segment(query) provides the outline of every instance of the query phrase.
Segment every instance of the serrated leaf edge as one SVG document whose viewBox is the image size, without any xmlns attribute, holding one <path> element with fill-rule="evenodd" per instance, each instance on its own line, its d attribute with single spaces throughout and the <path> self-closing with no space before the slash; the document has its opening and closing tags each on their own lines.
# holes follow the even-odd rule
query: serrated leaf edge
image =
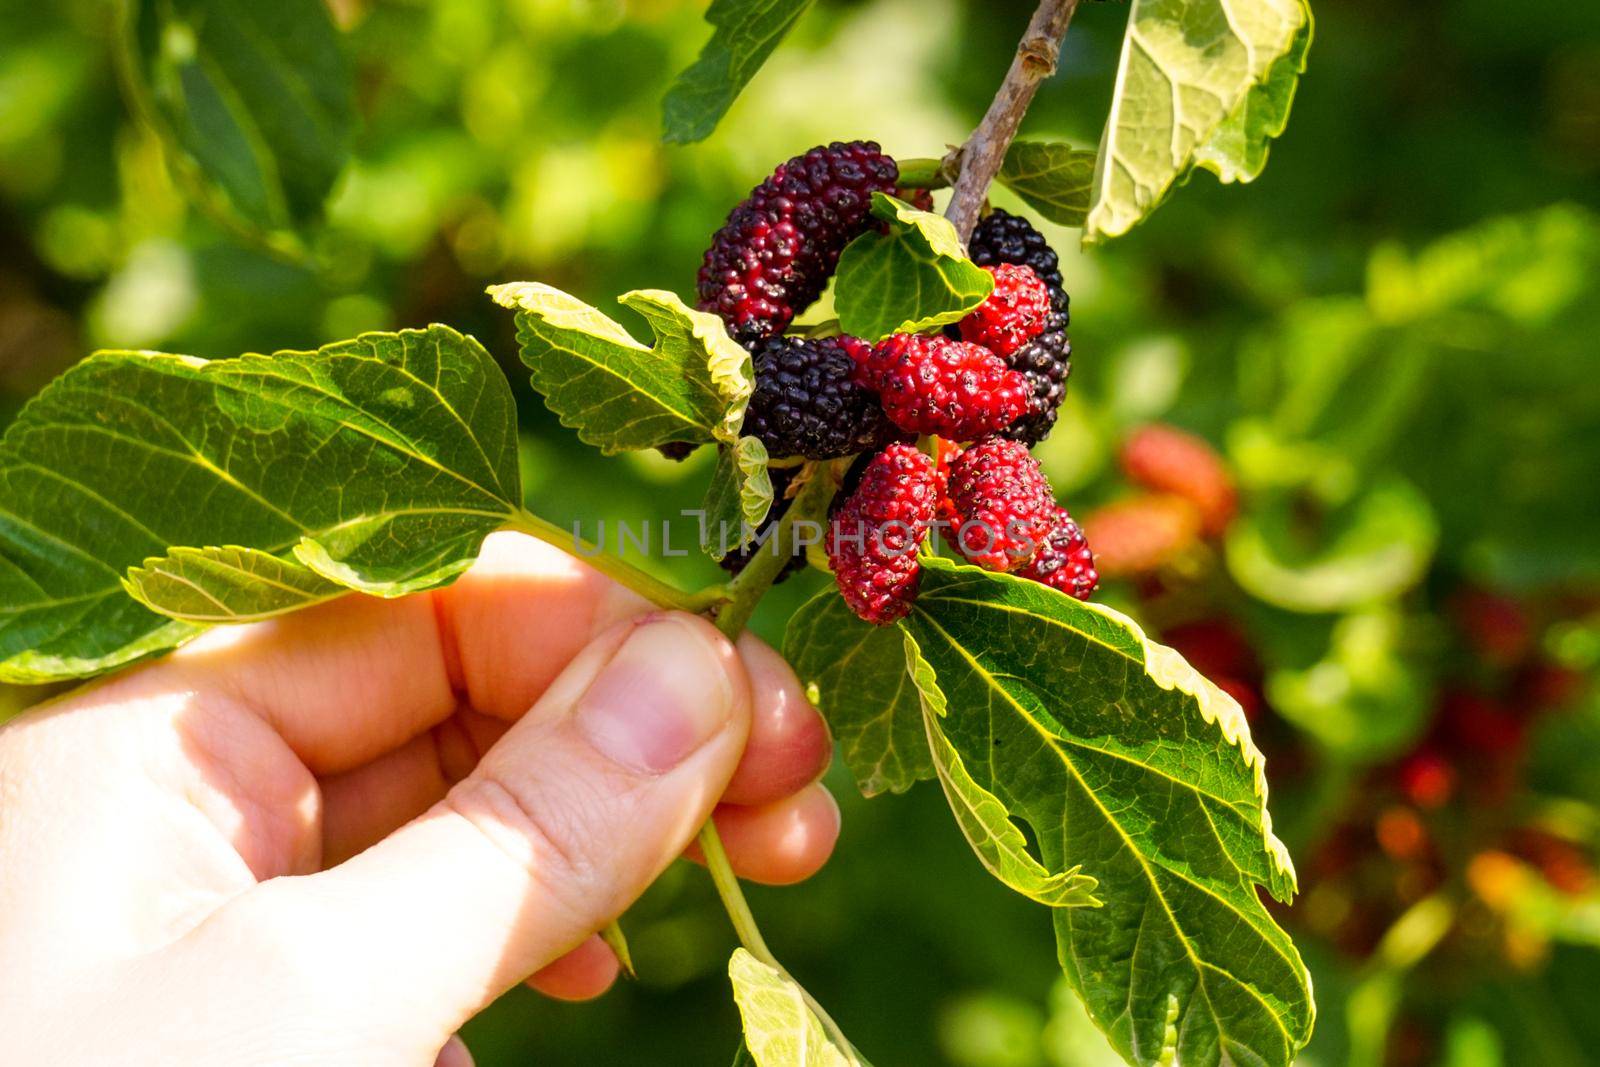
<svg viewBox="0 0 1600 1067">
<path fill-rule="evenodd" d="M 901 626 L 909 679 L 918 693 L 923 709 L 924 726 L 935 772 L 952 810 L 958 805 L 967 809 L 978 823 L 986 822 L 983 816 L 961 792 L 963 788 L 1004 813 L 1006 807 L 1000 799 L 969 776 L 959 753 L 943 734 L 938 723 L 949 711 L 934 668 L 922 655 L 913 634 Z M 982 865 L 996 880 L 1021 895 L 1049 907 L 1100 907 L 1103 902 L 1093 895 L 1099 880 L 1083 873 L 1081 864 L 1056 873 L 1048 870 L 1027 852 L 1019 832 L 1002 818 L 995 823 L 999 829 L 988 832 L 996 849 L 1008 852 L 1038 880 L 1039 887 L 1027 887 L 1005 873 L 983 851 L 958 814 L 956 822 Z"/>
</svg>

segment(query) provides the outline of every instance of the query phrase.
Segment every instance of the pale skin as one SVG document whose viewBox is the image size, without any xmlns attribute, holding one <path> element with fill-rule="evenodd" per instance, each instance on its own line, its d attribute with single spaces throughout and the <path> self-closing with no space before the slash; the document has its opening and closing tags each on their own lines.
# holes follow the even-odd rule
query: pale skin
<svg viewBox="0 0 1600 1067">
<path fill-rule="evenodd" d="M 734 647 L 702 618 L 659 612 L 570 557 L 519 534 L 494 534 L 475 566 L 453 587 L 393 601 L 352 596 L 272 621 L 215 630 L 175 653 L 62 698 L 0 729 L 0 1059 L 14 1064 L 467 1067 L 472 1058 L 454 1032 L 517 982 L 565 1000 L 599 996 L 617 978 L 617 960 L 595 933 L 625 910 L 713 815 L 740 876 L 777 885 L 803 880 L 824 864 L 839 834 L 838 809 L 818 781 L 832 751 L 825 727 L 782 658 L 748 634 Z"/>
</svg>

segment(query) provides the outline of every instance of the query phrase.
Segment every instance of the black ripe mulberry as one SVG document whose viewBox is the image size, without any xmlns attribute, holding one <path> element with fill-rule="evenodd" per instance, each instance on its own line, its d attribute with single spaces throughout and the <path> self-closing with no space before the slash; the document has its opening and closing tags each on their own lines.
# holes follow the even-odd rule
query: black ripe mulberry
<svg viewBox="0 0 1600 1067">
<path fill-rule="evenodd" d="M 834 143 L 817 147 L 784 163 L 731 212 L 725 224 L 714 236 L 698 275 L 699 308 L 719 314 L 733 336 L 745 342 L 783 332 L 797 313 L 809 306 L 823 291 L 846 244 L 870 225 L 871 193 L 893 193 L 898 175 L 898 165 L 873 142 Z"/>
<path fill-rule="evenodd" d="M 802 456 L 811 459 L 831 459 L 878 448 L 897 436 L 874 392 L 856 379 L 857 361 L 865 359 L 869 347 L 864 341 L 848 336 L 808 339 L 775 335 L 752 345 L 756 388 L 747 409 L 743 432 L 759 438 L 773 457 Z"/>
<path fill-rule="evenodd" d="M 1026 412 L 1001 433 L 1009 438 L 1033 444 L 1045 438 L 1054 426 L 1070 370 L 1071 348 L 1067 333 L 1070 322 L 1070 299 L 1064 288 L 1057 255 L 1039 231 L 1026 219 L 997 208 L 980 221 L 969 243 L 969 256 L 979 265 L 1015 264 L 1030 267 L 1049 290 L 1051 308 L 1042 332 L 1007 357 L 1010 367 L 1027 377 L 1031 391 Z"/>
</svg>

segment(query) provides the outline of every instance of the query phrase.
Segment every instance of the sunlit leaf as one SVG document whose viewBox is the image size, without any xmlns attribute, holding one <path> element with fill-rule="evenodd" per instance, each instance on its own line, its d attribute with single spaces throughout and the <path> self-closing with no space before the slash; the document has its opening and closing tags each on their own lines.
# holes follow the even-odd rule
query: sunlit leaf
<svg viewBox="0 0 1600 1067">
<path fill-rule="evenodd" d="M 160 353 L 106 352 L 78 364 L 30 402 L 0 445 L 0 679 L 43 680 L 94 673 L 179 643 L 198 629 L 153 613 L 129 597 L 121 582 L 126 572 L 178 546 L 234 546 L 295 559 L 331 581 L 388 597 L 449 581 L 475 558 L 482 539 L 520 506 L 515 411 L 505 377 L 478 343 L 446 327 L 367 335 L 318 350 L 213 361 Z"/>
<path fill-rule="evenodd" d="M 1288 50 L 1269 67 L 1266 75 L 1250 89 L 1243 101 L 1195 152 L 1195 165 L 1212 171 L 1225 183 L 1254 181 L 1264 169 L 1272 140 L 1284 133 L 1300 77 L 1306 69 L 1306 57 L 1313 37 L 1313 21 L 1309 9 Z"/>
<path fill-rule="evenodd" d="M 965 251 L 952 225 L 942 216 L 918 210 L 888 195 L 873 193 L 873 214 L 887 223 L 886 232 L 870 231 L 857 237 L 841 254 L 835 278 L 835 307 L 843 332 L 874 341 L 897 332 L 919 332 L 959 320 L 984 301 L 993 290 L 993 277 L 966 258 Z"/>
<path fill-rule="evenodd" d="M 767 467 L 768 457 L 765 446 L 756 437 L 742 436 L 734 444 L 722 446 L 703 504 L 705 514 L 701 540 L 702 548 L 717 559 L 745 546 L 766 517 L 773 503 L 774 491 Z"/>
<path fill-rule="evenodd" d="M 708 137 L 736 98 L 803 14 L 808 10 L 814 0 L 712 0 L 705 17 L 715 30 L 693 65 L 681 72 L 663 99 L 663 139 L 670 143 L 691 143 Z"/>
<path fill-rule="evenodd" d="M 1096 158 L 1096 152 L 1076 149 L 1062 143 L 1017 141 L 1009 147 L 997 178 L 1049 221 L 1065 226 L 1081 226 L 1088 212 Z"/>
<path fill-rule="evenodd" d="M 533 384 L 566 426 L 576 429 L 580 438 L 608 453 L 680 442 L 735 441 L 754 384 L 750 353 L 729 337 L 717 316 L 687 308 L 675 294 L 657 290 L 634 291 L 621 296 L 618 302 L 645 317 L 656 337 L 654 348 L 640 344 L 618 323 L 574 297 L 541 283 L 511 283 L 492 287 L 489 293 L 500 306 L 515 310 L 522 360 L 531 368 Z"/>
<path fill-rule="evenodd" d="M 1347 759 L 1371 760 L 1394 754 L 1411 742 L 1425 725 L 1432 710 L 1431 680 L 1403 655 L 1409 621 L 1393 608 L 1377 608 L 1344 617 L 1334 626 L 1326 656 L 1306 668 L 1281 668 L 1268 675 L 1266 693 L 1273 710 L 1323 745 Z"/>
<path fill-rule="evenodd" d="M 1266 503 L 1232 523 L 1226 538 L 1226 559 L 1230 573 L 1248 592 L 1266 602 L 1294 612 L 1334 612 L 1392 599 L 1420 581 L 1433 557 L 1438 531 L 1429 502 L 1404 480 L 1392 477 L 1379 480 L 1353 501 L 1307 529 L 1290 502 Z"/>
<path fill-rule="evenodd" d="M 803 990 L 792 978 L 760 961 L 743 948 L 735 950 L 728 967 L 734 995 L 742 1019 L 746 1051 L 757 1067 L 870 1067 L 840 1035 L 831 1032 L 812 1009 Z"/>
<path fill-rule="evenodd" d="M 1081 867 L 1051 872 L 1028 852 L 1026 839 L 1011 819 L 1003 801 L 974 781 L 958 753 L 942 731 L 947 706 L 932 667 L 924 660 L 911 633 L 904 633 L 907 670 L 921 697 L 927 738 L 935 769 L 957 822 L 987 870 L 1002 883 L 1037 902 L 1053 907 L 1099 906 L 1094 894 L 1095 880 L 1080 873 Z"/>
<path fill-rule="evenodd" d="M 921 592 L 905 625 L 934 672 L 948 706 L 942 730 L 974 781 L 1032 829 L 1043 866 L 1056 871 L 1075 864 L 1096 881 L 1100 908 L 1059 908 L 1053 912 L 1063 968 L 1099 1026 L 1130 1063 L 1259 1063 L 1286 1067 L 1309 1038 L 1313 1015 L 1308 975 L 1292 943 L 1261 905 L 1257 885 L 1284 901 L 1295 891 L 1294 871 L 1267 815 L 1263 758 L 1252 743 L 1240 707 L 1169 649 L 1148 641 L 1130 619 L 1028 581 L 931 558 L 924 561 Z"/>
<path fill-rule="evenodd" d="M 176 547 L 164 556 L 151 558 L 129 571 L 123 583 L 129 595 L 151 609 L 167 616 L 199 623 L 230 623 L 250 621 L 298 610 L 343 594 L 348 590 L 296 562 L 253 549 L 232 546 L 207 548 Z"/>
<path fill-rule="evenodd" d="M 345 164 L 355 125 L 354 78 L 328 7 L 322 0 L 275 0 L 266 4 L 241 0 L 139 0 L 131 8 L 139 69 L 161 121 L 209 182 L 224 192 L 236 211 L 262 227 L 283 228 L 317 215 Z"/>
<path fill-rule="evenodd" d="M 918 694 L 908 674 L 901 635 L 893 629 L 874 626 L 858 619 L 831 585 L 800 608 L 789 620 L 784 641 L 784 654 L 826 718 L 847 764 L 864 795 L 905 791 L 918 781 L 934 777 Z"/>
<path fill-rule="evenodd" d="M 1172 187 L 1199 163 L 1230 179 L 1247 180 L 1259 172 L 1267 139 L 1281 129 L 1308 38 L 1309 12 L 1303 0 L 1132 0 L 1111 107 L 1099 151 L 1085 233 L 1087 240 L 1100 240 L 1124 234 L 1153 210 Z"/>
</svg>

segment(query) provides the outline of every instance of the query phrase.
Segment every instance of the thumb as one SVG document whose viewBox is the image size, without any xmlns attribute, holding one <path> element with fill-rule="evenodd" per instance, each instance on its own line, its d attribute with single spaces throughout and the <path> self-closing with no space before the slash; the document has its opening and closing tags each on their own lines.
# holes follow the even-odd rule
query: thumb
<svg viewBox="0 0 1600 1067">
<path fill-rule="evenodd" d="M 735 769 L 749 729 L 750 683 L 732 645 L 701 617 L 675 613 L 641 616 L 608 631 L 574 660 L 532 709 L 487 752 L 476 769 L 429 812 L 357 857 L 318 875 L 265 882 L 227 909 L 272 933 L 277 959 L 292 942 L 296 969 L 310 970 L 320 991 L 355 994 L 342 1009 L 396 1038 L 397 1025 L 435 1047 L 494 997 L 576 946 L 630 905 L 683 849 L 707 818 Z"/>
</svg>

